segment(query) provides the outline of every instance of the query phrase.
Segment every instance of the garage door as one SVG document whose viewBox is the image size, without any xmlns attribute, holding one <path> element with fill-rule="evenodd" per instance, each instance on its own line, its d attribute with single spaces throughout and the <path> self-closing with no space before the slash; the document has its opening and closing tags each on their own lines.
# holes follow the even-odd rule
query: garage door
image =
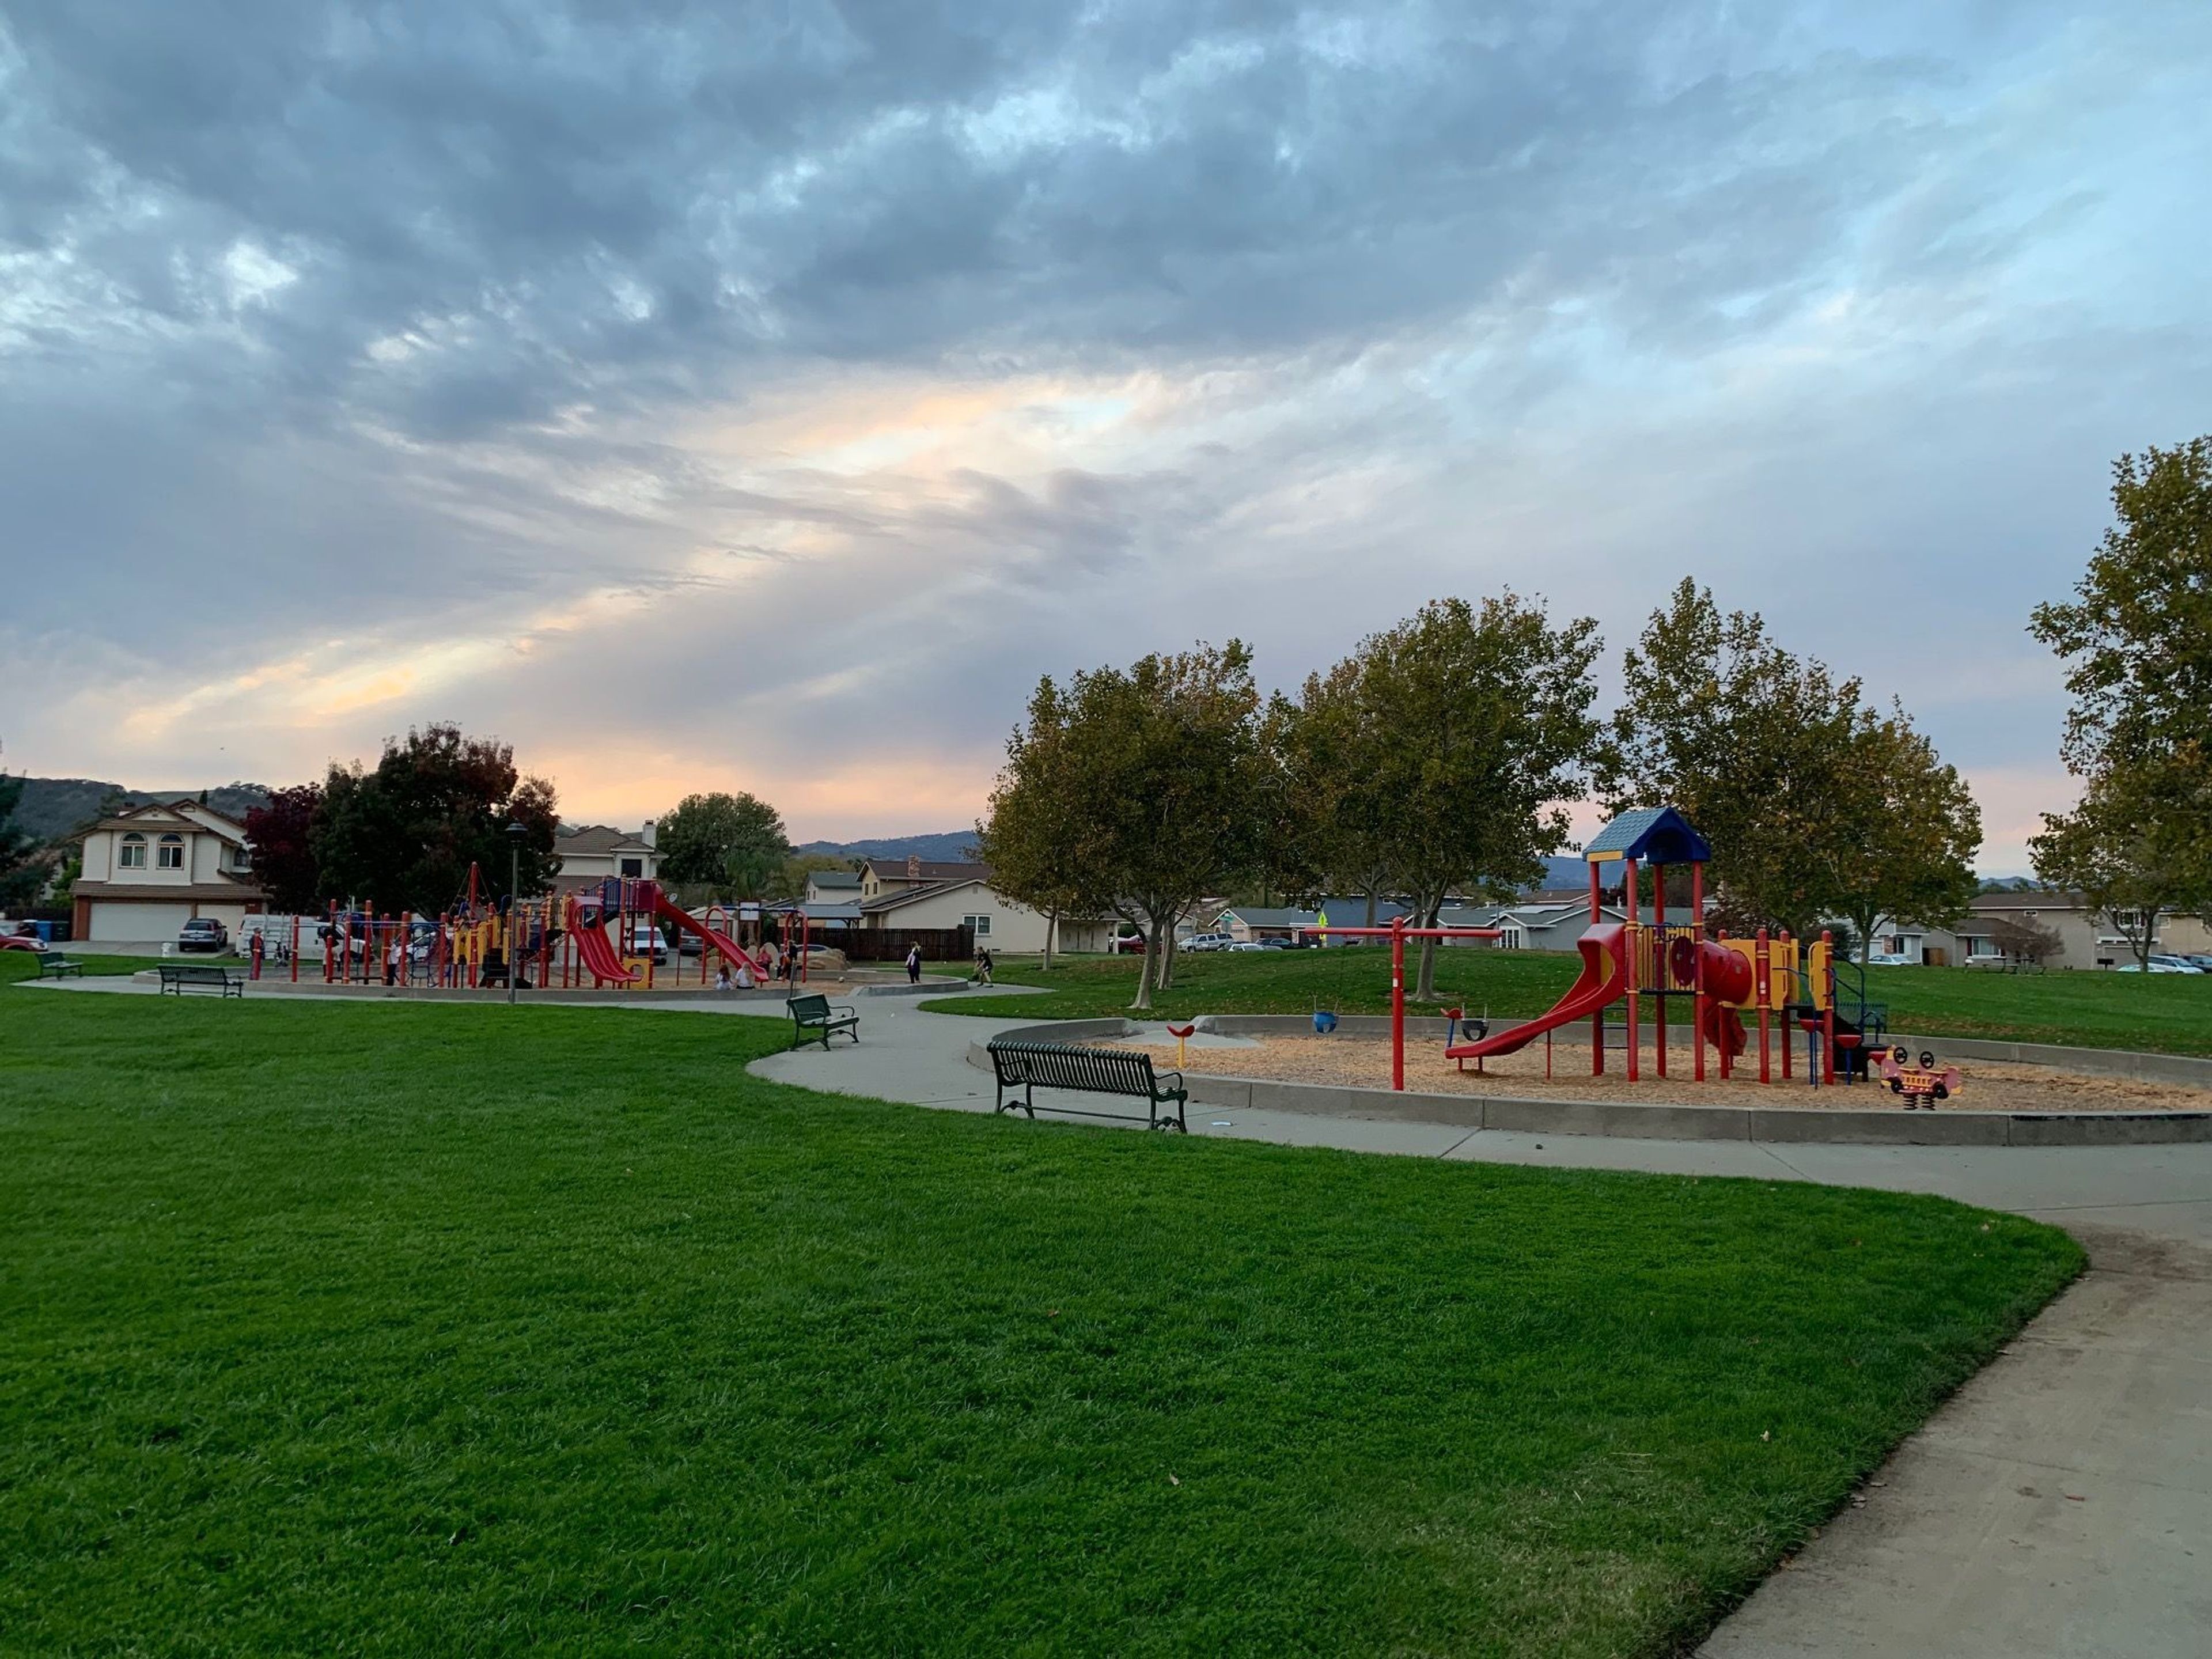
<svg viewBox="0 0 2212 1659">
<path fill-rule="evenodd" d="M 94 941 L 126 942 L 149 942 L 173 940 L 192 912 L 190 903 L 125 903 L 94 902 L 90 907 L 89 939 Z"/>
</svg>

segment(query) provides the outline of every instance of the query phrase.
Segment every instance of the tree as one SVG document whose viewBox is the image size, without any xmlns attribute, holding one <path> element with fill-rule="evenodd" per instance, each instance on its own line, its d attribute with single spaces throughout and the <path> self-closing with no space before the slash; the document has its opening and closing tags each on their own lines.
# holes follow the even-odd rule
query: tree
<svg viewBox="0 0 2212 1659">
<path fill-rule="evenodd" d="M 1612 753 L 1603 793 L 1608 808 L 1671 805 L 1687 815 L 1713 846 L 1717 919 L 1744 930 L 1765 925 L 1809 934 L 1826 915 L 1910 911 L 1963 901 L 1960 866 L 1978 844 L 1978 817 L 1965 789 L 1899 710 L 1887 721 L 1863 704 L 1861 681 L 1836 678 L 1825 663 L 1793 655 L 1773 642 L 1757 613 L 1721 613 L 1709 592 L 1686 577 L 1623 659 L 1624 702 L 1613 718 Z M 1900 823 L 1884 821 L 1892 783 L 1871 769 L 1899 769 L 1895 786 Z M 1891 875 L 1881 860 L 1901 848 L 1911 853 L 1910 866 Z"/>
<path fill-rule="evenodd" d="M 2128 869 L 2175 902 L 2200 908 L 2212 906 L 2212 435 L 2122 458 L 2114 465 L 2112 502 L 2118 524 L 2107 530 L 2070 602 L 2043 604 L 2033 611 L 2030 631 L 2069 663 L 2066 683 L 2073 699 L 2061 752 L 2071 773 L 2087 781 L 2081 811 L 2046 819 L 2054 859 L 2065 868 Z"/>
<path fill-rule="evenodd" d="M 324 897 L 356 902 L 382 910 L 438 914 L 465 894 L 473 866 L 479 892 L 501 899 L 509 895 L 513 850 L 506 827 L 520 823 L 526 832 L 520 848 L 520 893 L 544 891 L 560 865 L 553 849 L 558 809 L 551 783 L 518 773 L 510 744 L 466 737 L 453 724 L 434 724 L 400 739 L 388 738 L 375 770 L 333 765 L 323 786 L 324 802 L 309 837 Z"/>
<path fill-rule="evenodd" d="M 23 792 L 25 779 L 0 772 L 0 905 L 13 908 L 33 902 L 48 874 L 46 862 L 36 856 L 36 841 L 16 824 L 14 817 Z"/>
<path fill-rule="evenodd" d="M 1362 659 L 1355 656 L 1336 665 L 1326 674 L 1310 674 L 1295 704 L 1279 696 L 1269 707 L 1269 744 L 1277 758 L 1283 812 L 1275 848 L 1276 884 L 1288 894 L 1319 902 L 1333 892 L 1364 895 L 1366 927 L 1376 926 L 1377 901 L 1391 882 L 1389 828 L 1392 808 L 1382 788 L 1378 712 L 1361 695 Z"/>
<path fill-rule="evenodd" d="M 1396 628 L 1369 637 L 1337 672 L 1359 713 L 1345 728 L 1364 772 L 1353 796 L 1367 803 L 1352 844 L 1372 836 L 1392 882 L 1423 925 L 1433 925 L 1444 897 L 1462 888 L 1506 896 L 1541 875 L 1544 857 L 1565 845 L 1570 827 L 1563 803 L 1579 795 L 1599 733 L 1592 669 L 1601 647 L 1594 622 L 1585 617 L 1553 628 L 1542 607 L 1507 592 L 1474 607 L 1459 598 L 1432 601 Z M 1434 940 L 1422 940 L 1415 996 L 1433 1000 Z"/>
<path fill-rule="evenodd" d="M 1258 731 L 1260 703 L 1247 647 L 1234 639 L 1220 648 L 1200 645 L 1182 654 L 1148 655 L 1126 671 L 1109 667 L 1076 673 L 1064 689 L 1045 681 L 1031 701 L 1031 723 L 1009 743 L 1010 767 L 993 799 L 1020 799 L 1030 781 L 1014 769 L 1014 760 L 1035 744 L 1042 758 L 1033 775 L 1051 779 L 1062 792 L 1056 804 L 1030 794 L 1020 808 L 1058 817 L 1048 833 L 1057 851 L 1037 868 L 1050 870 L 1066 908 L 1119 915 L 1141 931 L 1147 945 L 1133 1007 L 1147 1010 L 1154 990 L 1171 984 L 1173 927 L 1199 900 L 1254 872 L 1261 860 L 1261 803 L 1267 771 Z M 1025 845 L 1032 827 L 1009 823 L 1007 846 Z"/>
<path fill-rule="evenodd" d="M 746 792 L 687 795 L 659 823 L 656 842 L 661 872 L 670 881 L 702 886 L 717 899 L 764 898 L 781 875 L 791 849 L 784 823 L 773 806 Z"/>
<path fill-rule="evenodd" d="M 324 802 L 324 787 L 312 783 L 272 791 L 267 805 L 249 810 L 244 825 L 250 845 L 253 875 L 269 905 L 280 915 L 301 915 L 318 910 L 325 893 L 313 843 L 316 823 Z"/>
<path fill-rule="evenodd" d="M 1971 863 L 1981 842 L 1979 806 L 1955 768 L 1942 762 L 1929 739 L 1913 728 L 1900 703 L 1887 718 L 1860 714 L 1840 760 L 1842 775 L 1808 848 L 1815 877 L 1814 894 L 1826 913 L 1846 918 L 1862 949 L 1881 917 L 1948 928 L 1965 915 L 1978 885 Z"/>
<path fill-rule="evenodd" d="M 2007 958 L 2015 963 L 2042 964 L 2063 954 L 2063 940 L 2057 931 L 2021 916 L 1987 915 L 1978 923 Z"/>
<path fill-rule="evenodd" d="M 2139 967 L 2147 970 L 2161 916 L 2179 907 L 2195 890 L 2187 839 L 2154 808 L 2128 796 L 2128 774 L 2115 772 L 2094 778 L 2076 808 L 2067 813 L 2045 816 L 2045 830 L 2028 843 L 2039 876 L 2063 888 L 2077 890 L 2127 943 Z"/>
<path fill-rule="evenodd" d="M 1048 921 L 1042 966 L 1050 969 L 1058 921 L 1079 902 L 1090 877 L 1083 863 L 1085 824 L 1079 817 L 1080 781 L 1069 775 L 1068 713 L 1054 683 L 1046 677 L 1031 696 L 1026 726 L 1016 729 L 1007 740 L 1007 760 L 990 797 L 986 817 L 977 823 L 977 857 L 990 867 L 994 889 L 1044 914 Z"/>
</svg>

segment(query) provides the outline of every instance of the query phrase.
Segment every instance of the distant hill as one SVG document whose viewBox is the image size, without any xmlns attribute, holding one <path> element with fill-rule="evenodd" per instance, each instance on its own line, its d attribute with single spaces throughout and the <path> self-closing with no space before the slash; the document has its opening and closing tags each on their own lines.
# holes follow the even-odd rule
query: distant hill
<svg viewBox="0 0 2212 1659">
<path fill-rule="evenodd" d="M 113 799 L 132 805 L 199 798 L 201 787 L 154 791 L 133 790 L 114 783 L 94 780 L 27 777 L 14 822 L 27 833 L 42 841 L 61 836 L 100 816 L 103 804 Z M 208 805 L 216 811 L 235 819 L 242 819 L 248 810 L 266 802 L 270 792 L 265 787 L 250 782 L 236 781 L 207 789 Z"/>
<path fill-rule="evenodd" d="M 975 831 L 971 830 L 841 842 L 816 841 L 799 845 L 793 849 L 800 854 L 817 854 L 843 858 L 902 859 L 911 855 L 932 861 L 971 861 L 974 858 Z"/>
</svg>

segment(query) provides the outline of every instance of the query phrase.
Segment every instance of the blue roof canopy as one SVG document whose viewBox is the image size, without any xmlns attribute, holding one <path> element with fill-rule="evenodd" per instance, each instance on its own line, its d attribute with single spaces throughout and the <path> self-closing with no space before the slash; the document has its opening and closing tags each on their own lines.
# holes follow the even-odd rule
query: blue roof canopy
<svg viewBox="0 0 2212 1659">
<path fill-rule="evenodd" d="M 1584 848 L 1584 858 L 1593 863 L 1626 860 L 1655 864 L 1700 864 L 1711 861 L 1711 846 L 1679 811 L 1670 807 L 1637 808 L 1618 816 L 1593 836 Z"/>
</svg>

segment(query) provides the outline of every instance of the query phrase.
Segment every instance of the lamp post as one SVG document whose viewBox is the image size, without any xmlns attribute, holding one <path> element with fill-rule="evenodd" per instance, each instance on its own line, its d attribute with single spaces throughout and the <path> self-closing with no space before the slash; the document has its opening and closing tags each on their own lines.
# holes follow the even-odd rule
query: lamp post
<svg viewBox="0 0 2212 1659">
<path fill-rule="evenodd" d="M 522 847 L 528 836 L 528 830 L 518 821 L 510 820 L 505 832 L 510 842 L 511 861 L 510 896 L 507 924 L 507 1000 L 511 1006 L 516 1002 L 520 956 L 518 941 L 520 887 L 520 856 Z"/>
</svg>

